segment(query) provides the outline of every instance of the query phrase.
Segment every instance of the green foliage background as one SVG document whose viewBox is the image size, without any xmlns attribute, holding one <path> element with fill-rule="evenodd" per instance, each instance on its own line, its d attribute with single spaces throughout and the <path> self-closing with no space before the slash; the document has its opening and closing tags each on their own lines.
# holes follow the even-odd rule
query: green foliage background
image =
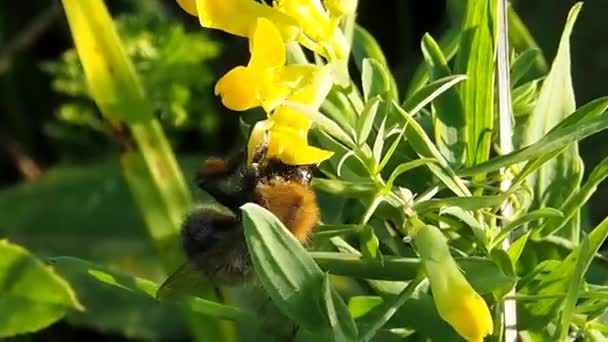
<svg viewBox="0 0 608 342">
<path fill-rule="evenodd" d="M 64 18 L 60 14 L 41 37 L 13 55 L 0 51 L 0 146 L 4 153 L 0 159 L 0 183 L 4 188 L 0 194 L 0 235 L 25 246 L 40 256 L 72 255 L 142 278 L 162 282 L 164 273 L 127 186 L 121 175 L 119 162 L 113 159 L 118 149 L 109 132 L 101 123 L 99 114 L 87 95 L 78 70 L 74 52 L 63 53 L 72 44 Z M 151 96 L 156 113 L 177 152 L 189 186 L 197 164 L 208 154 L 228 151 L 238 141 L 238 117 L 224 111 L 211 94 L 214 80 L 242 58 L 247 44 L 221 34 L 208 34 L 171 4 L 159 1 L 141 2 L 118 1 L 111 4 L 114 14 L 136 13 L 119 21 L 119 30 Z M 132 290 L 141 296 L 131 296 L 112 286 L 99 289 L 82 271 L 81 261 L 57 257 L 55 266 L 82 296 L 72 303 L 73 308 L 90 307 L 96 316 L 72 310 L 64 322 L 38 333 L 34 338 L 71 338 L 93 333 L 117 339 L 183 339 L 187 326 L 178 316 L 179 309 L 160 307 L 146 295 L 153 292 L 153 283 L 133 283 L 132 279 L 113 279 L 115 283 Z M 376 37 L 385 51 L 388 64 L 395 73 L 397 84 L 407 84 L 423 56 L 419 47 L 422 34 L 429 30 L 435 38 L 447 28 L 452 11 L 439 1 L 419 6 L 403 1 L 387 1 L 381 6 L 361 0 L 358 22 Z M 588 1 L 577 23 L 572 38 L 573 80 L 578 105 L 605 94 L 602 76 L 608 76 L 608 47 L 603 40 L 608 31 L 603 22 L 608 6 L 601 1 Z M 539 43 L 547 60 L 553 60 L 566 14 L 574 2 L 545 0 L 529 1 L 519 0 L 514 6 Z M 43 12 L 50 3 L 34 0 L 31 8 L 27 10 L 0 3 L 0 47 L 19 34 L 38 7 Z M 606 139 L 604 134 L 587 139 L 580 147 L 588 174 L 605 156 Z M 597 225 L 606 215 L 606 185 L 600 185 L 582 218 L 588 228 Z M 36 182 L 26 180 L 16 166 L 15 145 L 19 153 L 33 158 L 45 171 L 44 177 Z M 540 252 L 564 257 L 569 250 L 538 244 Z M 605 278 L 593 265 L 589 277 L 601 283 Z M 340 264 L 316 254 L 317 263 Z M 97 276 L 111 283 L 103 274 L 112 274 L 112 270 L 100 270 Z M 150 55 L 150 46 L 158 43 L 163 47 Z M 436 317 L 427 312 L 409 312 L 413 315 Z M 453 337 L 436 331 L 436 339 Z M 226 308 L 226 316 L 242 317 Z M 430 301 L 429 297 L 416 297 L 417 302 Z M 200 310 L 208 310 L 207 303 L 200 303 Z M 190 112 L 189 121 L 184 120 L 184 111 Z M 195 191 L 195 201 L 204 195 Z M 180 52 L 183 43 L 191 48 Z M 167 56 L 175 58 L 170 64 Z"/>
</svg>

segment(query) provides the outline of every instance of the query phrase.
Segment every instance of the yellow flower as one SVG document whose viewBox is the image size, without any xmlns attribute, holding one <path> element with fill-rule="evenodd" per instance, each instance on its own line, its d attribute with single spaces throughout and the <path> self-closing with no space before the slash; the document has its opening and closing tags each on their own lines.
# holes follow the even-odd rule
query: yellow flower
<svg viewBox="0 0 608 342">
<path fill-rule="evenodd" d="M 307 135 L 312 123 L 305 115 L 285 105 L 284 102 L 292 102 L 314 110 L 318 109 L 332 86 L 331 74 L 329 68 L 313 65 L 284 65 L 286 61 L 284 42 L 280 33 L 272 22 L 264 18 L 259 18 L 250 38 L 251 59 L 247 66 L 239 66 L 231 70 L 218 81 L 215 88 L 215 93 L 220 95 L 225 106 L 233 110 L 241 111 L 260 106 L 269 114 L 269 118 L 257 123 L 252 131 L 248 145 L 249 163 L 254 149 L 262 142 L 266 131 L 269 131 L 269 148 L 266 158 L 277 158 L 285 163 L 293 165 L 316 164 L 330 157 L 333 153 L 309 146 L 307 142 Z"/>
<path fill-rule="evenodd" d="M 260 106 L 268 113 L 293 95 L 303 93 L 312 98 L 307 101 L 293 100 L 300 103 L 315 103 L 318 107 L 325 97 L 331 86 L 331 79 L 328 68 L 314 65 L 285 65 L 286 59 L 284 42 L 279 31 L 273 23 L 264 18 L 259 18 L 250 38 L 250 46 L 251 58 L 248 66 L 239 66 L 231 70 L 218 81 L 215 88 L 215 93 L 220 95 L 225 106 L 233 110 L 241 111 Z"/>
<path fill-rule="evenodd" d="M 264 135 L 268 130 L 269 136 L 269 143 L 266 158 L 276 158 L 287 164 L 294 165 L 298 165 L 317 164 L 331 157 L 334 153 L 308 145 L 307 140 L 307 135 L 311 125 L 310 121 L 302 114 L 284 105 L 279 107 L 270 115 L 268 119 L 258 122 L 254 127 L 251 133 L 248 145 L 248 163 L 251 163 L 251 158 L 253 153 L 256 148 L 264 139 Z"/>
<path fill-rule="evenodd" d="M 339 16 L 350 15 L 354 13 L 356 9 L 358 1 L 356 0 L 325 0 L 324 3 L 325 6 L 332 16 Z"/>
<path fill-rule="evenodd" d="M 198 16 L 202 27 L 217 29 L 236 35 L 247 37 L 258 18 L 265 18 L 275 23 L 285 40 L 297 40 L 306 47 L 326 57 L 336 57 L 340 59 L 346 58 L 346 42 L 342 33 L 338 28 L 338 18 L 333 17 L 323 6 L 319 0 L 275 0 L 273 7 L 251 0 L 177 0 L 178 4 L 190 14 Z"/>
<path fill-rule="evenodd" d="M 473 289 L 459 269 L 456 263 L 450 254 L 446 239 L 438 228 L 425 224 L 414 218 L 418 227 L 413 234 L 414 242 L 429 280 L 435 304 L 440 316 L 447 322 L 463 337 L 469 341 L 481 342 L 485 336 L 493 332 L 493 322 L 488 306 L 478 293 Z"/>
</svg>

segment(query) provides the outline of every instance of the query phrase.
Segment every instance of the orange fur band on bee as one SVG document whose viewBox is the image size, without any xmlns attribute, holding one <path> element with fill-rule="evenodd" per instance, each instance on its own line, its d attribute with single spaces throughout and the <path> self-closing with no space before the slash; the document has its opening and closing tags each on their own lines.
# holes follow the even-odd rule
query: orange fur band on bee
<svg viewBox="0 0 608 342">
<path fill-rule="evenodd" d="M 275 214 L 280 221 L 284 224 L 299 241 L 305 241 L 316 225 L 319 218 L 319 209 L 317 205 L 314 192 L 303 184 L 295 182 L 281 182 L 273 181 L 266 183 L 259 183 L 256 188 L 256 195 L 258 198 L 258 203 Z"/>
</svg>

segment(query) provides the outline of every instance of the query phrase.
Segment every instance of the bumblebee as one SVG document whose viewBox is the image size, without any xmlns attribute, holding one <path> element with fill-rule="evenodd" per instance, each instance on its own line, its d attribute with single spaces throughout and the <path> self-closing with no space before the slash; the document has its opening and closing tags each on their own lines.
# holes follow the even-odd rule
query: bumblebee
<svg viewBox="0 0 608 342">
<path fill-rule="evenodd" d="M 250 165 L 244 165 L 243 151 L 238 156 L 227 159 L 210 158 L 205 161 L 196 176 L 197 186 L 212 196 L 228 210 L 221 210 L 214 207 L 198 208 L 188 214 L 182 225 L 182 243 L 188 262 L 166 281 L 160 290 L 167 291 L 178 278 L 192 278 L 191 272 L 202 272 L 215 286 L 231 286 L 240 285 L 252 279 L 254 272 L 245 239 L 240 207 L 247 202 L 254 202 L 264 207 L 273 213 L 299 241 L 304 242 L 317 224 L 319 216 L 319 210 L 314 192 L 311 188 L 312 175 L 315 165 L 288 165 L 275 158 L 266 158 L 268 147 L 268 135 L 264 142 L 257 147 L 252 156 Z"/>
</svg>

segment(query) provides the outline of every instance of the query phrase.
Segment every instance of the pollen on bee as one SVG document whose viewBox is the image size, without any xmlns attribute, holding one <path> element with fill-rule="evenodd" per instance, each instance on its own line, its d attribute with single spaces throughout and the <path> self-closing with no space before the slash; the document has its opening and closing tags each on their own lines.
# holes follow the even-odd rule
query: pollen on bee
<svg viewBox="0 0 608 342">
<path fill-rule="evenodd" d="M 305 241 L 317 224 L 319 217 L 319 210 L 314 192 L 309 188 L 301 183 L 293 182 L 284 182 L 275 181 L 267 183 L 259 183 L 256 188 L 256 194 L 258 199 L 258 203 L 275 214 L 280 221 L 287 227 L 297 240 L 301 241 Z"/>
<path fill-rule="evenodd" d="M 226 174 L 227 168 L 226 161 L 220 158 L 210 157 L 204 161 L 202 166 L 199 172 L 199 175 L 205 177 L 209 177 Z"/>
</svg>

